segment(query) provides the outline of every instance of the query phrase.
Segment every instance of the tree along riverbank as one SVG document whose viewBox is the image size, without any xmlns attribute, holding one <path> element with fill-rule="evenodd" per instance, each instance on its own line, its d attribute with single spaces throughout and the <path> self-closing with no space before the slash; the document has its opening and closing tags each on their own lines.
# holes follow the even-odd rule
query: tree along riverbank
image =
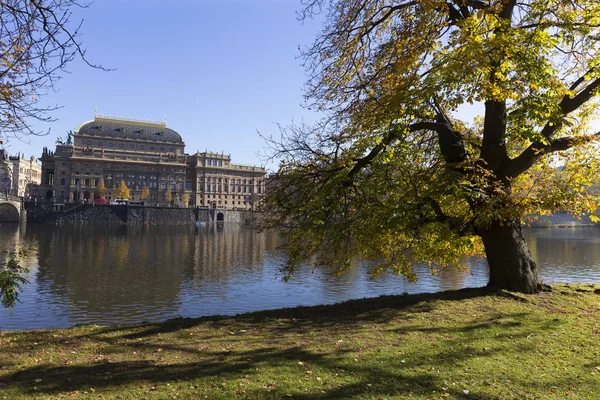
<svg viewBox="0 0 600 400">
<path fill-rule="evenodd" d="M 587 399 L 600 398 L 600 285 L 554 285 L 540 294 L 526 296 L 507 292 L 487 293 L 480 288 L 426 295 L 391 296 L 345 302 L 336 305 L 277 310 L 226 317 L 174 320 L 163 323 L 126 326 L 81 326 L 63 330 L 0 332 L 0 399 L 84 398 L 163 399 L 169 398 L 252 399 L 348 399 L 515 399 L 540 399 L 564 397 Z"/>
</svg>

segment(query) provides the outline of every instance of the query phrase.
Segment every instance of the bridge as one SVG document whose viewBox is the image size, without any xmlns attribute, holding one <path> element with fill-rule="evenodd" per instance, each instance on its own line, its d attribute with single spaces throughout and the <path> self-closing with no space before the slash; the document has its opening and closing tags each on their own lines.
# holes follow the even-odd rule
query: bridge
<svg viewBox="0 0 600 400">
<path fill-rule="evenodd" d="M 19 222 L 22 213 L 24 213 L 23 206 L 22 197 L 17 196 L 0 194 L 0 223 L 9 222 Z"/>
</svg>

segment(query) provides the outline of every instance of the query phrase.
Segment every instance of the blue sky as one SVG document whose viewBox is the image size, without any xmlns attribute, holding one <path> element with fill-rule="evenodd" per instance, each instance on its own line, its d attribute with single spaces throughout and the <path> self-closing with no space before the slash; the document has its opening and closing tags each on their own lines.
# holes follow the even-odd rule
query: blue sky
<svg viewBox="0 0 600 400">
<path fill-rule="evenodd" d="M 179 132 L 185 139 L 187 153 L 206 150 L 231 154 L 233 162 L 247 164 L 262 164 L 257 154 L 265 144 L 257 133 L 278 135 L 278 123 L 284 125 L 303 119 L 311 121 L 317 117 L 301 107 L 305 76 L 297 47 L 310 45 L 319 29 L 319 21 L 300 23 L 295 14 L 300 5 L 298 0 L 182 0 L 166 2 L 161 0 L 131 0 L 127 1 L 99 0 L 86 9 L 74 10 L 73 22 L 84 19 L 81 36 L 89 61 L 114 69 L 111 73 L 89 68 L 79 60 L 68 65 L 69 72 L 57 83 L 58 93 L 48 93 L 43 102 L 64 106 L 52 114 L 59 120 L 50 124 L 35 124 L 38 130 L 52 129 L 48 136 L 27 138 L 31 144 L 11 140 L 8 152 L 40 156 L 43 146 L 53 147 L 57 137 L 93 118 L 96 109 L 99 114 L 155 120 L 167 119 L 167 126 Z"/>
</svg>

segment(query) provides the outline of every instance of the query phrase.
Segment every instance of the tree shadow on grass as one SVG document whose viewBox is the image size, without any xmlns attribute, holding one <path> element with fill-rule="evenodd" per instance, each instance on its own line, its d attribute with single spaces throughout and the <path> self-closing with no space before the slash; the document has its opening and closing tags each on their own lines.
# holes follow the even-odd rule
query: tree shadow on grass
<svg viewBox="0 0 600 400">
<path fill-rule="evenodd" d="M 396 315 L 397 311 L 410 308 L 412 312 L 429 312 L 432 308 L 430 302 L 435 300 L 454 301 L 495 294 L 497 293 L 485 287 L 483 288 L 469 288 L 453 291 L 434 293 L 387 296 L 347 301 L 331 305 L 289 308 L 248 313 L 235 316 L 236 322 L 241 325 L 245 324 L 250 325 L 269 320 L 280 319 L 291 320 L 299 327 L 305 324 L 312 327 L 340 325 L 349 326 L 362 323 L 379 323 L 388 321 L 391 315 Z M 215 328 L 229 325 L 232 317 L 224 316 L 214 316 L 197 318 L 179 318 L 160 323 L 143 324 L 147 327 L 141 331 L 137 325 L 128 326 L 108 327 L 103 329 L 98 333 L 105 334 L 116 332 L 131 331 L 123 338 L 136 339 L 189 329 L 202 324 L 210 323 Z M 291 326 L 282 326 L 287 331 Z"/>
<path fill-rule="evenodd" d="M 273 368 L 298 368 L 298 384 L 292 390 L 276 381 L 269 391 L 255 387 L 243 393 L 243 398 L 252 399 L 291 398 L 308 400 L 319 399 L 331 399 L 391 397 L 404 398 L 414 395 L 448 394 L 453 399 L 479 399 L 490 400 L 498 398 L 476 391 L 464 392 L 464 386 L 442 387 L 449 385 L 434 371 L 451 363 L 460 363 L 471 358 L 496 355 L 507 352 L 518 354 L 528 350 L 527 346 L 519 345 L 510 348 L 484 351 L 465 347 L 460 339 L 455 339 L 456 344 L 434 354 L 433 361 L 417 360 L 408 365 L 396 357 L 378 365 L 361 363 L 349 364 L 343 351 L 333 354 L 321 354 L 301 348 L 287 348 L 265 347 L 248 351 L 226 352 L 207 352 L 196 360 L 178 363 L 161 364 L 155 360 L 143 360 L 116 362 L 99 361 L 83 365 L 38 365 L 0 378 L 0 388 L 18 387 L 20 392 L 33 397 L 94 389 L 99 394 L 105 391 L 124 390 L 124 386 L 133 384 L 140 388 L 161 387 L 166 384 L 183 381 L 204 384 L 217 384 L 223 376 L 228 381 L 246 379 L 252 380 L 257 367 L 267 365 Z M 298 367 L 298 359 L 309 365 L 318 366 L 320 371 L 337 371 L 346 376 L 353 376 L 351 380 L 334 385 L 325 385 L 321 388 L 308 385 L 309 389 L 304 393 L 302 377 L 305 371 Z M 554 385 L 566 384 L 558 381 Z M 157 391 L 155 397 L 162 398 Z"/>
<path fill-rule="evenodd" d="M 270 311 L 241 315 L 235 318 L 223 317 L 172 320 L 165 323 L 85 329 L 82 334 L 56 335 L 46 331 L 21 333 L 19 350 L 35 350 L 39 343 L 64 352 L 83 344 L 88 348 L 96 346 L 101 354 L 126 355 L 139 350 L 144 356 L 120 361 L 99 357 L 84 364 L 43 364 L 3 374 L 0 378 L 0 387 L 18 388 L 19 392 L 34 396 L 39 394 L 54 395 L 92 387 L 98 390 L 117 390 L 128 385 L 161 385 L 171 382 L 190 381 L 206 383 L 219 377 L 235 380 L 254 375 L 257 368 L 267 365 L 271 368 L 295 369 L 301 361 L 316 366 L 322 371 L 341 371 L 350 378 L 318 390 L 308 384 L 306 391 L 301 386 L 305 371 L 298 370 L 298 386 L 291 397 L 309 400 L 320 398 L 339 399 L 354 397 L 429 395 L 433 393 L 447 394 L 458 399 L 494 399 L 474 390 L 468 393 L 459 388 L 446 387 L 442 393 L 443 380 L 432 371 L 454 365 L 461 365 L 475 358 L 514 357 L 532 350 L 526 339 L 530 332 L 522 328 L 518 320 L 526 316 L 522 313 L 491 315 L 487 320 L 462 323 L 455 327 L 402 326 L 390 329 L 385 323 L 401 314 L 421 313 L 435 311 L 432 300 L 458 300 L 490 294 L 486 289 L 468 289 L 463 291 L 411 296 L 389 296 L 334 305 Z M 432 347 L 427 357 L 411 353 L 411 366 L 404 365 L 396 354 L 388 354 L 375 361 L 351 363 L 349 354 L 360 350 L 350 342 L 346 347 L 324 352 L 311 346 L 277 345 L 278 335 L 287 334 L 301 338 L 307 334 L 317 332 L 322 335 L 319 339 L 334 340 L 333 336 L 347 328 L 360 332 L 357 325 L 382 324 L 382 330 L 396 341 L 409 333 L 435 334 L 441 333 L 447 336 L 443 347 L 436 350 Z M 506 345 L 491 349 L 483 349 L 470 345 L 471 341 L 486 335 L 490 328 L 500 328 L 506 336 Z M 289 388 L 274 388 L 269 390 L 249 389 L 242 398 L 287 398 Z M 259 332 L 244 338 L 246 348 L 233 351 L 224 350 L 231 335 L 242 335 L 241 328 Z M 554 321 L 535 325 L 541 331 L 550 331 L 556 328 Z M 180 354 L 180 359 L 160 357 L 165 353 Z M 204 342 L 212 344 L 210 349 L 199 349 L 198 345 Z M 174 340 L 194 333 L 193 340 Z M 239 330 L 224 333 L 223 328 Z"/>
<path fill-rule="evenodd" d="M 61 393 L 94 389 L 99 393 L 104 389 L 109 389 L 133 383 L 139 386 L 149 385 L 160 386 L 170 382 L 187 381 L 201 381 L 207 378 L 227 377 L 227 381 L 247 377 L 251 380 L 257 366 L 266 363 L 274 367 L 296 364 L 298 360 L 304 360 L 325 369 L 342 369 L 343 363 L 338 357 L 327 357 L 301 349 L 288 349 L 264 348 L 245 352 L 211 354 L 210 361 L 177 364 L 159 365 L 150 360 L 109 363 L 95 363 L 88 365 L 54 366 L 46 365 L 36 366 L 0 379 L 0 386 L 18 385 L 22 393 L 34 396 L 42 394 L 53 395 Z M 385 393 L 389 394 L 409 390 L 416 393 L 420 391 L 431 392 L 434 388 L 434 377 L 429 374 L 404 376 L 400 373 L 392 373 L 384 367 L 378 368 L 368 368 L 358 365 L 347 371 L 360 379 L 346 385 L 341 385 L 334 389 L 324 388 L 316 393 L 294 394 L 293 398 L 321 398 L 340 399 L 372 393 Z M 288 397 L 273 385 L 273 389 L 268 391 L 257 389 L 245 393 L 244 398 L 277 398 Z"/>
</svg>

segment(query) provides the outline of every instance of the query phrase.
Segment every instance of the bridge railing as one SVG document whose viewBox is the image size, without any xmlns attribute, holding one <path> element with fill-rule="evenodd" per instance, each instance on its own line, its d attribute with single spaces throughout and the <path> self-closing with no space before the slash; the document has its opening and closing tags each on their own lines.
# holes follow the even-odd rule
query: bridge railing
<svg viewBox="0 0 600 400">
<path fill-rule="evenodd" d="M 19 196 L 17 196 L 10 194 L 0 194 L 0 200 L 11 201 L 18 202 L 22 202 L 23 198 Z"/>
</svg>

